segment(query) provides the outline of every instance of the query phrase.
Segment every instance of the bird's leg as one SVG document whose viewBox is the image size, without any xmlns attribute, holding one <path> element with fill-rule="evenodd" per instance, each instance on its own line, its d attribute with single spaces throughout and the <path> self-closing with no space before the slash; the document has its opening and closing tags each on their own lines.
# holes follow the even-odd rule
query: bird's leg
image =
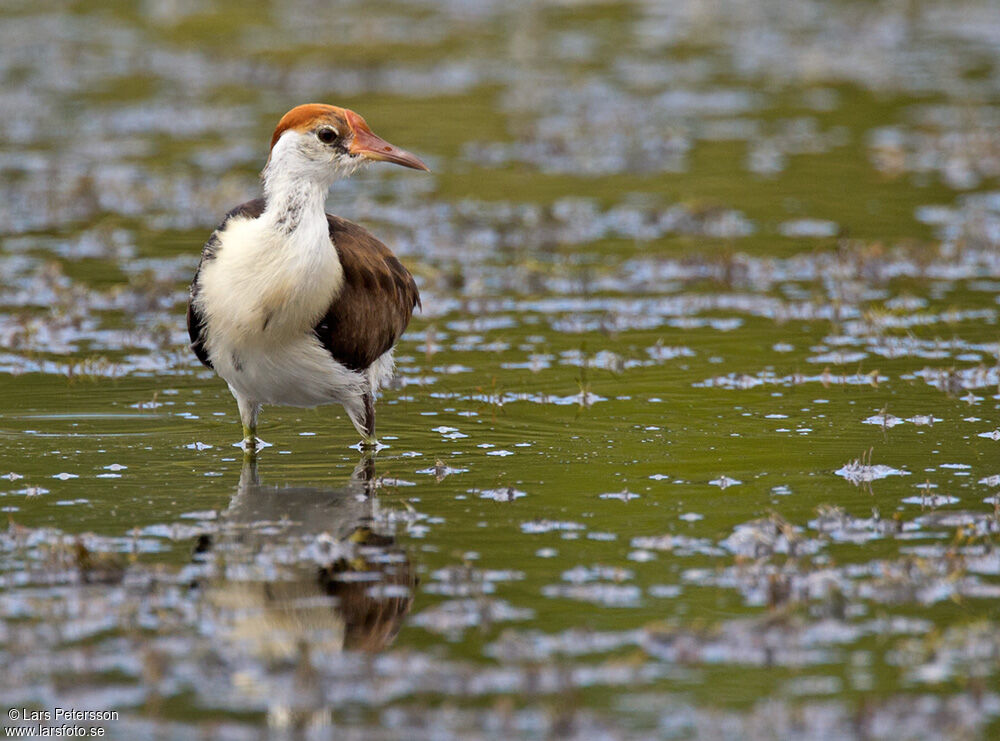
<svg viewBox="0 0 1000 741">
<path fill-rule="evenodd" d="M 252 459 L 256 457 L 257 447 L 256 426 L 248 426 L 245 422 L 242 426 L 243 432 L 243 436 L 242 445 L 244 450 L 245 456 Z"/>
<path fill-rule="evenodd" d="M 234 391 L 234 396 L 236 397 L 242 423 L 243 435 L 242 447 L 246 456 L 254 458 L 258 450 L 257 421 L 261 410 L 262 404 L 246 398 Z"/>
<path fill-rule="evenodd" d="M 363 424 L 364 428 L 363 432 L 362 449 L 377 449 L 378 443 L 375 434 L 375 418 L 374 395 L 370 390 L 364 394 L 364 420 Z"/>
<path fill-rule="evenodd" d="M 372 391 L 367 391 L 359 396 L 353 397 L 344 403 L 344 407 L 352 423 L 362 438 L 358 448 L 362 450 L 377 450 L 379 446 L 375 434 L 375 420 L 374 397 Z"/>
</svg>

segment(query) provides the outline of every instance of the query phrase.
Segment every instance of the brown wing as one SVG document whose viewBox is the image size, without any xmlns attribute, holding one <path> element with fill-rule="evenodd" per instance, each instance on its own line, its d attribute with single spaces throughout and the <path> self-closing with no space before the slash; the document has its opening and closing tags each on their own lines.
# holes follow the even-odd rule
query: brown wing
<svg viewBox="0 0 1000 741">
<path fill-rule="evenodd" d="M 407 326 L 415 306 L 419 305 L 419 293 L 412 276 L 388 248 L 361 226 L 328 214 L 330 236 L 339 254 L 344 274 L 344 285 L 340 294 L 314 329 L 321 342 L 337 361 L 352 370 L 362 370 L 368 367 L 380 356 L 392 348 Z"/>
<path fill-rule="evenodd" d="M 264 212 L 265 203 L 263 199 L 257 199 L 242 204 L 229 211 L 203 247 L 201 258 L 190 287 L 187 311 L 187 325 L 190 341 L 190 347 L 199 360 L 208 367 L 213 368 L 205 346 L 206 338 L 206 329 L 204 319 L 195 306 L 195 301 L 199 288 L 199 276 L 202 268 L 205 263 L 214 259 L 219 245 L 218 233 L 224 229 L 229 219 L 238 216 L 257 218 Z"/>
</svg>

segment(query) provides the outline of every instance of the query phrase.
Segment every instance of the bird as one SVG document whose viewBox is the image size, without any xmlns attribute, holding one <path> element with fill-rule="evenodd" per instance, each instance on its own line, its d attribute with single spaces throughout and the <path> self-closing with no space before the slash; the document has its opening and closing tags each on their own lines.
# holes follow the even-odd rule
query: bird
<svg viewBox="0 0 1000 741">
<path fill-rule="evenodd" d="M 418 581 L 417 568 L 384 520 L 378 517 L 377 477 L 374 457 L 366 450 L 350 478 L 332 487 L 269 485 L 260 482 L 256 459 L 244 458 L 238 485 L 229 505 L 199 538 L 192 560 L 202 563 L 224 563 L 228 566 L 272 564 L 290 551 L 307 555 L 299 563 L 282 560 L 281 575 L 268 574 L 269 569 L 251 569 L 257 576 L 246 579 L 229 579 L 225 569 L 204 571 L 194 579 L 206 604 L 213 608 L 205 614 L 214 635 L 222 644 L 231 644 L 239 656 L 260 661 L 295 659 L 305 642 L 331 654 L 351 650 L 374 653 L 391 646 L 410 611 Z"/>
<path fill-rule="evenodd" d="M 225 381 L 237 403 L 243 430 L 242 448 L 252 456 L 265 444 L 257 438 L 257 423 L 264 404 L 303 407 L 340 403 L 362 439 L 362 447 L 375 447 L 375 397 L 394 374 L 393 349 L 421 301 L 414 277 L 385 245 L 362 226 L 325 212 L 328 187 L 370 163 L 385 162 L 423 171 L 430 170 L 419 158 L 375 135 L 359 113 L 319 102 L 292 107 L 279 121 L 271 138 L 269 155 L 261 175 L 264 196 L 231 209 L 205 243 L 189 292 L 187 324 L 191 348 L 197 358 Z"/>
</svg>

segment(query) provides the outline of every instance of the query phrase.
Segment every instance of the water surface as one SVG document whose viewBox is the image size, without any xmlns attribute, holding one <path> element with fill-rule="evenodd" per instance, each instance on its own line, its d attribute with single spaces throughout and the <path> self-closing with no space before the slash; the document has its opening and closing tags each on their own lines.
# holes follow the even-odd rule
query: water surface
<svg viewBox="0 0 1000 741">
<path fill-rule="evenodd" d="M 158 2 L 7 5 L 0 23 L 0 395 L 0 504 L 10 523 L 0 535 L 0 695 L 10 706 L 118 709 L 113 737 L 308 735 L 317 738 L 615 738 L 990 737 L 1000 729 L 997 520 L 1000 503 L 1000 154 L 1000 12 L 993 3 L 663 3 L 429 2 L 216 4 Z M 329 210 L 366 225 L 395 250 L 418 279 L 424 305 L 397 349 L 398 379 L 379 404 L 380 453 L 363 460 L 343 411 L 266 408 L 260 430 L 270 446 L 255 469 L 243 465 L 237 409 L 224 385 L 187 351 L 183 316 L 187 287 L 203 241 L 226 209 L 255 196 L 271 126 L 293 104 L 314 100 L 354 107 L 378 133 L 427 160 L 431 176 L 381 166 L 332 189 Z"/>
</svg>

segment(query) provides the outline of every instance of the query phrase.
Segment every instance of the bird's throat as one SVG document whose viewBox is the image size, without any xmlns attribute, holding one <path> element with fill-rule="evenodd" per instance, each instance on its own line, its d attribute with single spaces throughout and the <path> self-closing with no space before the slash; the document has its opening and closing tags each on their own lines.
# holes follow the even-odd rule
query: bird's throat
<svg viewBox="0 0 1000 741">
<path fill-rule="evenodd" d="M 325 237 L 326 229 L 325 202 L 327 193 L 327 185 L 304 180 L 294 180 L 277 175 L 265 180 L 265 210 L 262 216 L 276 231 L 290 236 L 304 227 L 311 230 L 321 229 L 322 233 L 318 237 Z"/>
</svg>

